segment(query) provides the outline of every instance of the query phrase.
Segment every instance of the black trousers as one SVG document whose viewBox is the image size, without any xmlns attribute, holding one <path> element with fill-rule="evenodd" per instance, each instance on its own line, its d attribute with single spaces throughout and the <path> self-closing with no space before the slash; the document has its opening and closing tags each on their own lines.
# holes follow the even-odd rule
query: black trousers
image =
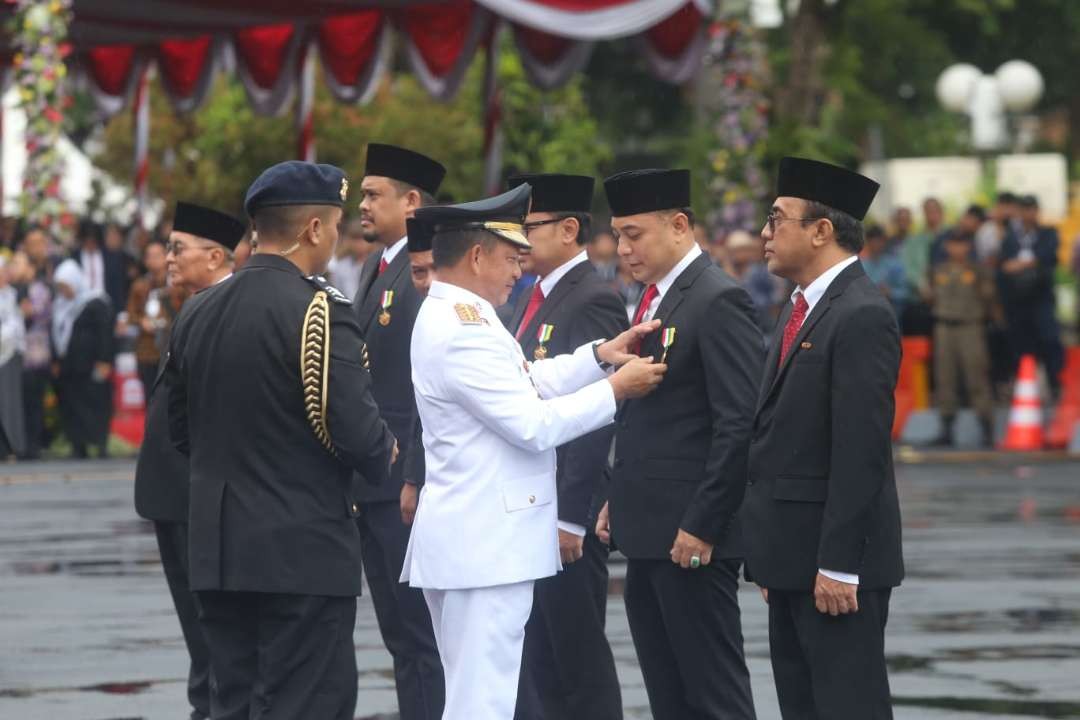
<svg viewBox="0 0 1080 720">
<path fill-rule="evenodd" d="M 27 444 L 26 453 L 27 458 L 38 458 L 43 447 L 47 446 L 49 440 L 45 435 L 45 412 L 44 407 L 46 390 L 50 381 L 50 372 L 48 368 L 41 369 L 24 369 L 22 378 L 23 382 L 23 403 Z"/>
<path fill-rule="evenodd" d="M 199 591 L 200 619 L 211 653 L 211 719 L 216 720 L 297 720 L 304 717 L 322 720 L 353 720 L 358 690 L 358 679 L 353 637 L 357 598 L 222 591 Z"/>
<path fill-rule="evenodd" d="M 654 720 L 742 720 L 755 718 L 749 675 L 745 662 L 740 614 L 737 598 L 739 559 L 714 559 L 709 565 L 696 569 L 683 569 L 668 560 L 629 559 L 624 594 L 629 625 Z"/>
<path fill-rule="evenodd" d="M 364 503 L 357 523 L 360 531 L 362 559 L 380 631 L 384 642 L 393 659 L 400 720 L 437 720 L 441 718 L 445 701 L 444 676 L 428 609 L 422 591 L 399 582 L 410 530 L 401 520 L 399 504 L 395 501 Z"/>
<path fill-rule="evenodd" d="M 198 618 L 198 600 L 190 590 L 188 567 L 188 527 L 187 523 L 163 522 L 155 521 L 154 526 L 164 572 L 177 614 L 190 659 L 188 679 L 188 700 L 194 710 L 207 718 L 210 714 L 210 655 Z"/>
<path fill-rule="evenodd" d="M 835 718 L 859 718 L 863 720 L 889 720 L 893 717 L 884 652 L 884 634 L 891 590 L 858 591 L 859 612 L 835 617 L 821 613 L 816 609 L 812 592 L 769 591 L 770 652 L 781 713 L 786 720 L 831 720 Z"/>
<path fill-rule="evenodd" d="M 568 565 L 558 575 L 537 581 L 535 585 L 533 611 L 526 626 L 521 677 L 515 720 L 623 720 L 622 699 L 612 651 L 605 635 L 605 623 L 608 582 L 607 560 L 609 551 L 593 534 L 585 536 L 582 559 Z"/>
</svg>

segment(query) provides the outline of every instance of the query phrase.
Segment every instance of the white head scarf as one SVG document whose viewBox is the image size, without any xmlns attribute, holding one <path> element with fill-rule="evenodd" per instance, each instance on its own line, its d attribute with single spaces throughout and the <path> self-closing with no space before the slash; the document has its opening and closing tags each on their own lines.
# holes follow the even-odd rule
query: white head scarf
<svg viewBox="0 0 1080 720">
<path fill-rule="evenodd" d="M 107 297 L 103 292 L 90 289 L 81 268 L 74 260 L 66 259 L 56 269 L 53 276 L 54 284 L 65 284 L 74 291 L 74 296 L 69 299 L 58 293 L 53 305 L 52 332 L 57 354 L 61 357 L 66 356 L 74 325 L 87 303 L 95 299 Z"/>
</svg>

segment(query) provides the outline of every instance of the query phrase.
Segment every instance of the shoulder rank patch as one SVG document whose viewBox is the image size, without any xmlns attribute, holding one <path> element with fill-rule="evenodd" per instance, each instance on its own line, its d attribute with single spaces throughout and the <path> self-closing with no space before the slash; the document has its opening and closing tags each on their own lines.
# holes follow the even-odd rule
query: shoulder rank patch
<svg viewBox="0 0 1080 720">
<path fill-rule="evenodd" d="M 486 320 L 481 316 L 479 310 L 473 305 L 462 303 L 458 303 L 454 305 L 455 311 L 462 325 L 481 325 L 488 324 Z"/>
<path fill-rule="evenodd" d="M 352 305 L 352 301 L 339 290 L 328 283 L 325 277 L 320 275 L 307 276 L 306 279 L 318 289 L 324 292 L 330 301 L 344 305 Z"/>
<path fill-rule="evenodd" d="M 318 291 L 307 308 L 303 324 L 301 337 L 300 358 L 301 379 L 305 410 L 308 421 L 316 437 L 327 450 L 336 455 L 327 425 L 327 406 L 330 352 L 330 335 L 329 306 L 326 292 Z"/>
</svg>

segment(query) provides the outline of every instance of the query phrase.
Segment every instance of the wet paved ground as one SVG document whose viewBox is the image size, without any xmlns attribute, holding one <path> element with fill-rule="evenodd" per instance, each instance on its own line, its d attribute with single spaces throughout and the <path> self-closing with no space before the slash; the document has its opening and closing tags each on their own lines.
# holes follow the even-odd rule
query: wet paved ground
<svg viewBox="0 0 1080 720">
<path fill-rule="evenodd" d="M 893 597 L 887 644 L 897 718 L 961 719 L 984 717 L 1035 718 L 1080 718 L 1080 462 L 1016 465 L 1005 462 L 903 466 L 898 471 L 904 511 L 908 581 Z M 179 720 L 187 716 L 184 699 L 184 650 L 157 557 L 152 531 L 131 510 L 131 463 L 0 466 L 0 718 L 27 720 Z M 369 600 L 362 598 L 355 638 L 362 679 L 357 717 L 396 719 L 389 657 L 381 645 Z M 747 586 L 742 595 L 746 643 L 759 719 L 779 718 L 768 660 L 766 611 L 757 592 Z M 618 661 L 628 719 L 650 718 L 620 598 L 614 595 L 609 606 L 609 632 Z"/>
</svg>

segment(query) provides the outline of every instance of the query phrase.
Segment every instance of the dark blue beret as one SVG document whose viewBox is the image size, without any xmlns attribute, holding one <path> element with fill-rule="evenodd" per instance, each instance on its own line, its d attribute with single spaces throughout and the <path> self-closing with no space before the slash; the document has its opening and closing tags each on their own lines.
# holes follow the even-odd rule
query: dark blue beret
<svg viewBox="0 0 1080 720">
<path fill-rule="evenodd" d="M 246 213 L 251 216 L 261 208 L 273 206 L 312 205 L 330 205 L 340 207 L 344 205 L 348 190 L 348 181 L 343 170 L 335 166 L 298 161 L 286 161 L 268 168 L 252 183 L 247 192 L 244 205 Z"/>
</svg>

